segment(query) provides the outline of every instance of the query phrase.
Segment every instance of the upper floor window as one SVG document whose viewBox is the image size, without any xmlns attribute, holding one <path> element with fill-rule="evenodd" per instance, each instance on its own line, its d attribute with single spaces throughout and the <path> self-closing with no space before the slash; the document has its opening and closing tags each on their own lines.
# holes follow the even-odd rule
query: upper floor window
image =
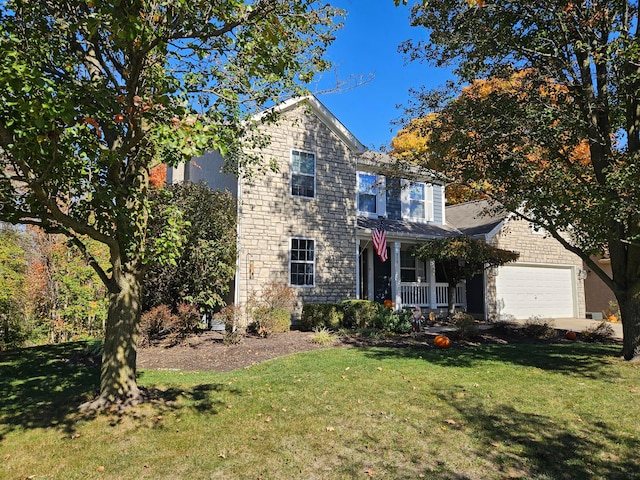
<svg viewBox="0 0 640 480">
<path fill-rule="evenodd" d="M 357 204 L 358 212 L 367 216 L 375 217 L 385 215 L 385 193 L 385 181 L 384 177 L 376 175 L 372 173 L 363 172 L 359 172 L 357 179 Z"/>
<path fill-rule="evenodd" d="M 402 190 L 402 213 L 403 218 L 418 221 L 432 221 L 434 216 L 433 209 L 433 188 L 432 184 L 425 183 L 421 182 L 403 181 Z"/>
<path fill-rule="evenodd" d="M 292 150 L 291 155 L 291 194 L 295 196 L 315 198 L 315 177 L 316 165 L 315 154 L 301 151 Z"/>
<path fill-rule="evenodd" d="M 295 286 L 314 286 L 315 278 L 315 241 L 311 239 L 297 238 L 292 238 L 291 242 L 289 267 L 290 271 L 290 285 Z"/>
</svg>

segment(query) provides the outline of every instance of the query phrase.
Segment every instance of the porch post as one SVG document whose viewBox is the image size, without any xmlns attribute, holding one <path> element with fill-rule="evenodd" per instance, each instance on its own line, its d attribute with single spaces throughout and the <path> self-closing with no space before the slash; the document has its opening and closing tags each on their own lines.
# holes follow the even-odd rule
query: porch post
<svg viewBox="0 0 640 480">
<path fill-rule="evenodd" d="M 429 307 L 432 311 L 437 309 L 436 277 L 435 272 L 435 261 L 430 259 L 427 263 L 427 279 L 429 286 Z"/>
<path fill-rule="evenodd" d="M 393 301 L 396 309 L 402 308 L 402 302 L 400 290 L 399 286 L 400 284 L 400 254 L 401 242 L 392 242 L 391 263 L 391 292 Z"/>
<path fill-rule="evenodd" d="M 355 280 L 356 284 L 355 289 L 355 299 L 361 299 L 360 292 L 360 261 L 361 261 L 360 256 L 360 239 L 356 238 L 355 247 Z"/>
<path fill-rule="evenodd" d="M 367 284 L 368 286 L 367 297 L 370 301 L 374 299 L 374 252 L 373 248 L 370 243 L 367 247 L 368 254 L 367 255 Z"/>
</svg>

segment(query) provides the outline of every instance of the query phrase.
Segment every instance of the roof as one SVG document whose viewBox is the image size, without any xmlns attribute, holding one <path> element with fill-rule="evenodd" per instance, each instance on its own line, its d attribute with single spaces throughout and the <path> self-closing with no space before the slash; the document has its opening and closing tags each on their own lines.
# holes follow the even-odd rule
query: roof
<svg viewBox="0 0 640 480">
<path fill-rule="evenodd" d="M 447 206 L 445 215 L 448 224 L 457 229 L 465 235 L 470 237 L 479 236 L 492 237 L 502 225 L 508 215 L 507 211 L 501 208 L 499 204 L 491 202 L 487 200 L 479 200 L 453 205 Z"/>
<path fill-rule="evenodd" d="M 305 95 L 307 96 L 294 97 L 287 100 L 258 115 L 258 118 L 270 111 L 283 113 L 297 107 L 301 104 L 306 103 L 313 111 L 316 116 L 354 152 L 364 152 L 366 148 L 337 118 L 336 116 L 313 95 Z"/>
<path fill-rule="evenodd" d="M 426 223 L 410 222 L 402 220 L 395 220 L 383 219 L 384 228 L 388 237 L 406 237 L 424 240 L 443 237 L 453 237 L 461 235 L 459 231 L 447 225 L 438 225 L 431 223 Z M 360 230 L 367 230 L 372 231 L 379 225 L 380 219 L 357 217 L 357 228 Z"/>
<path fill-rule="evenodd" d="M 383 152 L 368 150 L 357 154 L 356 159 L 359 168 L 363 167 L 372 169 L 379 173 L 384 173 L 385 169 L 390 170 L 391 174 L 397 178 L 417 179 L 428 178 L 431 182 L 444 184 L 444 177 L 433 170 L 424 168 L 417 165 L 407 163 L 403 161 L 399 161 L 395 158 Z"/>
</svg>

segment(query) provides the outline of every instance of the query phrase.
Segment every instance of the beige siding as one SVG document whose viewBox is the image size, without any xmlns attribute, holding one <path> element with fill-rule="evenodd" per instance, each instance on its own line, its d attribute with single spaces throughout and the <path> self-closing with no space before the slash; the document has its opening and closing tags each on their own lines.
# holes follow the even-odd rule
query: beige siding
<svg viewBox="0 0 640 480">
<path fill-rule="evenodd" d="M 534 233 L 531 228 L 530 223 L 519 219 L 513 219 L 508 221 L 499 233 L 489 243 L 499 248 L 510 250 L 520 253 L 517 263 L 533 265 L 570 266 L 573 271 L 572 276 L 576 307 L 576 317 L 585 318 L 585 304 L 584 281 L 580 279 L 578 274 L 582 268 L 582 261 L 578 256 L 568 251 L 556 240 L 549 236 L 539 233 Z M 497 317 L 495 277 L 488 275 L 488 317 L 493 319 Z"/>
<path fill-rule="evenodd" d="M 251 181 L 243 180 L 240 194 L 239 229 L 238 302 L 242 305 L 253 295 L 260 296 L 262 289 L 270 283 L 289 284 L 289 250 L 291 237 L 301 237 L 315 240 L 315 287 L 293 287 L 298 297 L 297 313 L 300 314 L 302 304 L 308 302 L 334 302 L 355 297 L 356 274 L 355 205 L 356 164 L 348 148 L 328 127 L 303 104 L 285 113 L 277 125 L 266 127 L 271 136 L 271 144 L 261 151 L 264 161 L 276 160 L 279 171 L 256 175 Z M 298 198 L 290 195 L 290 161 L 292 149 L 314 153 L 316 157 L 316 198 Z"/>
</svg>

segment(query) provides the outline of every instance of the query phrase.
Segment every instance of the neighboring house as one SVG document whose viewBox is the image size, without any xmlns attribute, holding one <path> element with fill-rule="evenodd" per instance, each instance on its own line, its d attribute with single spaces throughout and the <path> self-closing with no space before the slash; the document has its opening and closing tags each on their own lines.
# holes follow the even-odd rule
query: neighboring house
<svg viewBox="0 0 640 480">
<path fill-rule="evenodd" d="M 447 221 L 466 235 L 482 239 L 499 248 L 515 251 L 520 254 L 518 261 L 488 271 L 467 282 L 467 300 L 469 313 L 491 319 L 566 318 L 574 317 L 585 318 L 585 299 L 583 263 L 579 257 L 565 249 L 559 242 L 533 226 L 528 222 L 506 213 L 489 209 L 490 203 L 481 200 L 446 207 Z"/>
<path fill-rule="evenodd" d="M 600 319 L 606 318 L 608 314 L 617 313 L 617 300 L 613 292 L 586 264 L 584 267 L 586 273 L 585 286 L 586 314 L 587 318 Z M 612 277 L 611 260 L 607 257 L 591 257 L 609 277 Z"/>
<path fill-rule="evenodd" d="M 486 229 L 478 233 L 498 246 L 520 251 L 521 257 L 517 265 L 499 269 L 500 275 L 487 278 L 488 289 L 480 291 L 482 307 L 479 311 L 496 317 L 508 312 L 518 316 L 561 314 L 565 316 L 585 315 L 582 283 L 575 280 L 582 263 L 541 235 L 518 227 L 518 222 L 501 219 L 492 228 L 471 213 L 470 224 L 448 218 L 465 207 L 445 207 L 444 183 L 428 176 L 413 176 L 411 181 L 384 174 L 392 160 L 387 155 L 369 151 L 313 95 L 289 100 L 275 108 L 281 114 L 277 123 L 262 127 L 271 138 L 270 144 L 259 153 L 266 164 L 275 161 L 278 170 L 262 172 L 248 179 L 220 173 L 224 161 L 218 152 L 211 152 L 186 164 L 167 170 L 168 183 L 203 180 L 216 189 L 229 189 L 238 199 L 237 269 L 234 288 L 234 303 L 244 306 L 254 298 L 259 299 L 264 288 L 272 283 L 290 285 L 297 294 L 296 317 L 305 303 L 328 303 L 357 298 L 392 302 L 398 308 L 417 305 L 434 310 L 447 307 L 448 287 L 442 266 L 433 261 L 422 262 L 410 254 L 411 247 L 430 239 L 467 233 L 475 236 L 475 227 Z M 563 288 L 554 289 L 555 304 L 563 307 L 538 310 L 510 303 L 519 299 L 516 292 L 509 293 L 509 284 L 532 281 L 531 271 L 550 273 L 539 280 L 544 285 L 549 278 L 560 276 Z M 386 234 L 388 260 L 382 262 L 372 246 L 372 234 L 382 221 Z M 465 285 L 460 284 L 456 291 L 457 305 L 467 308 Z M 497 296 L 485 298 L 484 291 L 497 291 Z M 501 231 L 506 223 L 510 230 Z"/>
</svg>

